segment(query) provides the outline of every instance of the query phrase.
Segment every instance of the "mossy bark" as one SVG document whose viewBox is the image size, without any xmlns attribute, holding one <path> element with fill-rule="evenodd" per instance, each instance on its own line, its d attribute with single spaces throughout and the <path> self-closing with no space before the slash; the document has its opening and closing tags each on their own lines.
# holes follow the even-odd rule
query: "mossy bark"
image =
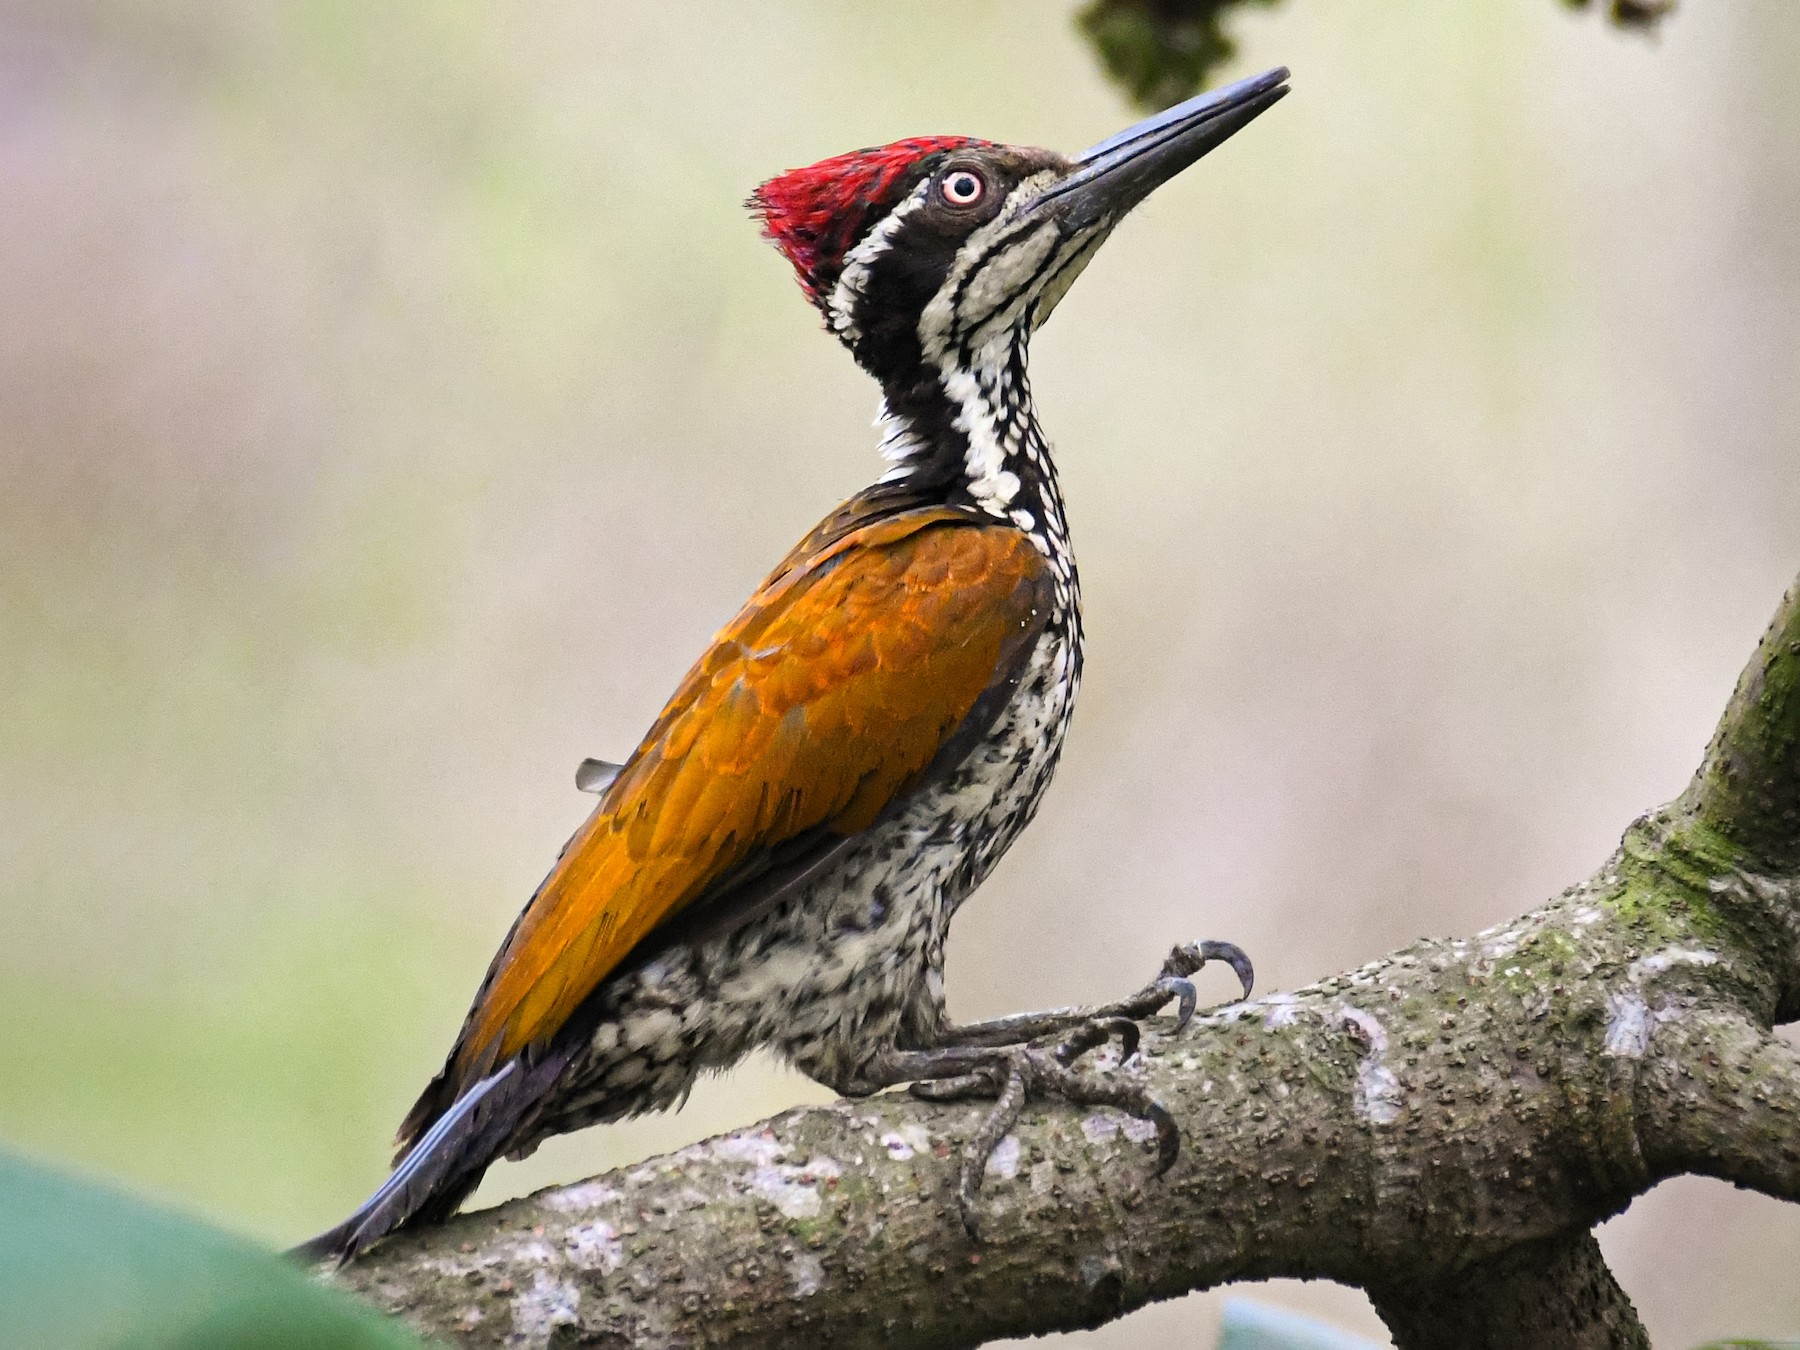
<svg viewBox="0 0 1800 1350">
<path fill-rule="evenodd" d="M 1342 975 L 1198 1017 L 1181 1033 L 1153 1022 L 1140 1056 L 1113 1071 L 1141 1077 L 1177 1117 L 1185 1148 L 1172 1172 L 1153 1178 L 1151 1141 L 1119 1115 L 1043 1103 L 1028 1112 L 989 1168 L 980 1245 L 964 1234 L 955 1202 L 956 1154 L 985 1111 L 889 1096 L 798 1111 L 656 1160 L 390 1241 L 331 1278 L 433 1335 L 465 1345 L 976 1345 L 988 1339 L 1095 1325 L 1147 1302 L 1234 1280 L 1275 1276 L 1333 1279 L 1368 1289 L 1402 1346 L 1639 1347 L 1645 1334 L 1593 1245 L 1590 1228 L 1669 1175 L 1695 1171 L 1800 1200 L 1800 1056 L 1769 1029 L 1800 1011 L 1800 583 L 1795 586 L 1748 669 L 1701 769 L 1682 799 L 1631 824 L 1618 851 L 1595 874 L 1529 915 L 1466 939 L 1427 939 Z"/>
</svg>

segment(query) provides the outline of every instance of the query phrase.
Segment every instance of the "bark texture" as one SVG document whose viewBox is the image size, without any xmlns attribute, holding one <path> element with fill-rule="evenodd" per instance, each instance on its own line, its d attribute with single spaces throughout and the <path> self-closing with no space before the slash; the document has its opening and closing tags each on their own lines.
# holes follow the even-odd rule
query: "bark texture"
<svg viewBox="0 0 1800 1350">
<path fill-rule="evenodd" d="M 1185 1145 L 1176 1167 L 1155 1179 L 1147 1132 L 1113 1113 L 1043 1103 L 1028 1111 L 989 1166 L 980 1246 L 964 1234 L 955 1203 L 957 1152 L 987 1108 L 933 1105 L 894 1095 L 801 1110 L 629 1169 L 553 1190 L 388 1243 L 330 1278 L 433 1335 L 465 1346 L 975 1345 L 992 1338 L 1092 1326 L 1151 1301 L 1242 1278 L 1325 1277 L 1368 1289 L 1402 1347 L 1643 1347 L 1644 1333 L 1589 1230 L 1667 1176 L 1696 1172 L 1800 1200 L 1800 1056 L 1770 1028 L 1800 1013 L 1800 583 L 1795 584 L 1744 674 L 1703 764 L 1682 798 L 1635 821 L 1596 873 L 1528 915 L 1465 939 L 1425 940 L 1328 980 L 1198 1016 L 1181 1034 L 1153 1021 L 1139 1056 L 1115 1071 L 1140 1077 L 1176 1115 Z"/>
<path fill-rule="evenodd" d="M 1492 1261 L 1477 1263 L 1455 1280 L 1370 1286 L 1370 1298 L 1393 1334 L 1399 1350 L 1456 1345 L 1471 1350 L 1533 1350 L 1546 1346 L 1593 1348 L 1634 1347 L 1649 1350 L 1649 1341 L 1630 1301 L 1607 1268 L 1591 1231 L 1543 1242 L 1525 1244 Z"/>
</svg>

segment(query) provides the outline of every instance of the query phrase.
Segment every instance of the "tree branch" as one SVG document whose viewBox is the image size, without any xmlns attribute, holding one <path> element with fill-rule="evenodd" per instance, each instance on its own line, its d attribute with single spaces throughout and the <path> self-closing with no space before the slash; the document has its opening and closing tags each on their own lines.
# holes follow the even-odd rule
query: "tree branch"
<svg viewBox="0 0 1800 1350">
<path fill-rule="evenodd" d="M 845 1345 L 948 1346 L 1093 1325 L 1153 1300 L 1247 1277 L 1329 1278 L 1368 1289 L 1403 1347 L 1641 1347 L 1644 1334 L 1587 1231 L 1664 1177 L 1689 1170 L 1792 1198 L 1800 1194 L 1800 1063 L 1766 1028 L 1800 1001 L 1800 586 L 1796 586 L 1745 673 L 1701 770 L 1682 799 L 1633 823 L 1617 852 L 1591 877 L 1527 916 L 1464 940 L 1427 940 L 1306 988 L 1216 1010 L 1177 1034 L 1154 1022 L 1139 1057 L 1113 1071 L 1139 1076 L 1180 1122 L 1185 1150 L 1170 1174 L 1152 1178 L 1149 1142 L 1117 1114 L 1040 1104 L 999 1149 L 984 1192 L 984 1242 L 971 1244 L 956 1215 L 955 1156 L 987 1108 L 936 1106 L 895 1095 L 808 1109 L 643 1164 L 394 1239 L 330 1278 L 435 1335 L 467 1345 L 760 1345 L 823 1340 Z"/>
<path fill-rule="evenodd" d="M 1473 1267 L 1454 1283 L 1375 1285 L 1368 1290 L 1374 1305 L 1394 1335 L 1397 1350 L 1444 1346 L 1467 1347 L 1471 1350 L 1538 1350 L 1546 1346 L 1593 1348 L 1628 1347 L 1649 1350 L 1650 1341 L 1630 1301 L 1607 1268 L 1591 1231 L 1522 1246 L 1495 1260 Z"/>
<path fill-rule="evenodd" d="M 1800 586 L 1799 582 L 1786 595 L 1754 657 L 1744 671 L 1689 793 L 1704 822 L 1743 850 L 1747 864 L 1782 874 L 1800 870 Z"/>
<path fill-rule="evenodd" d="M 1670 1043 L 1649 1079 L 1640 1116 L 1640 1130 L 1656 1171 L 1707 1175 L 1781 1199 L 1800 1202 L 1800 1051 L 1741 1017 L 1719 1014 L 1686 1019 L 1664 1035 Z"/>
</svg>

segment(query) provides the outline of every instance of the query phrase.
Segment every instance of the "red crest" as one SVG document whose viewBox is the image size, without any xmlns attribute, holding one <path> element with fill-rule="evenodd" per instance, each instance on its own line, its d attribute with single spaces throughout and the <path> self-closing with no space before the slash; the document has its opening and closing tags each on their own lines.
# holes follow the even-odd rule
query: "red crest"
<svg viewBox="0 0 1800 1350">
<path fill-rule="evenodd" d="M 844 257 L 874 222 L 893 208 L 912 185 L 913 173 L 923 161 L 950 151 L 989 143 L 962 136 L 912 137 L 882 146 L 842 154 L 770 179 L 753 192 L 746 205 L 763 222 L 763 232 L 789 260 L 809 298 L 819 305 L 842 269 Z"/>
</svg>

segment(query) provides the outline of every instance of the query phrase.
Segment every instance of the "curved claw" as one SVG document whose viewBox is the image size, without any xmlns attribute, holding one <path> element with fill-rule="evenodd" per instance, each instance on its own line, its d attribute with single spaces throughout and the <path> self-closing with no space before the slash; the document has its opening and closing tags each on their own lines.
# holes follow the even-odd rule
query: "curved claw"
<svg viewBox="0 0 1800 1350">
<path fill-rule="evenodd" d="M 971 1241 L 978 1243 L 981 1241 L 978 1217 L 973 1197 L 965 1192 L 959 1194 L 959 1211 L 964 1228 Z"/>
<path fill-rule="evenodd" d="M 1141 1031 L 1137 1023 L 1129 1017 L 1097 1017 L 1075 1027 L 1054 1051 L 1056 1060 L 1066 1067 L 1091 1050 L 1103 1045 L 1115 1036 L 1120 1040 L 1120 1062 L 1127 1060 L 1137 1051 L 1141 1038 Z"/>
<path fill-rule="evenodd" d="M 1176 1026 L 1178 1032 L 1186 1027 L 1197 1007 L 1198 997 L 1190 977 L 1211 961 L 1221 961 L 1230 966 L 1239 979 L 1243 997 L 1248 1000 L 1254 987 L 1254 967 L 1248 955 L 1236 945 L 1228 942 L 1206 940 L 1177 947 L 1170 954 L 1163 966 L 1160 979 L 1154 987 L 1165 998 L 1179 998 Z"/>
<path fill-rule="evenodd" d="M 1109 1017 L 1086 1024 L 1094 1038 L 1088 1048 L 1096 1048 L 1115 1036 L 1120 1040 L 1119 1058 L 1121 1063 L 1131 1058 L 1138 1050 L 1141 1039 L 1141 1029 L 1136 1021 L 1128 1017 Z"/>
<path fill-rule="evenodd" d="M 1111 1030 L 1120 1038 L 1120 1063 L 1128 1060 L 1137 1053 L 1141 1040 L 1141 1030 L 1137 1022 L 1128 1018 L 1109 1019 Z"/>
<path fill-rule="evenodd" d="M 1153 1100 L 1149 1103 L 1148 1117 L 1156 1126 L 1158 1138 L 1158 1158 L 1154 1175 L 1161 1176 L 1171 1168 L 1179 1156 L 1180 1148 L 1180 1136 L 1179 1129 L 1173 1117 L 1160 1103 Z"/>
<path fill-rule="evenodd" d="M 1166 986 L 1179 1000 L 1175 1031 L 1178 1033 L 1185 1028 L 1196 1011 L 1198 998 L 1196 989 L 1192 981 L 1184 977 L 1170 976 L 1165 979 Z"/>
<path fill-rule="evenodd" d="M 1251 996 L 1254 985 L 1254 966 L 1247 954 L 1235 944 L 1215 941 L 1205 941 L 1200 944 L 1200 953 L 1204 959 L 1222 961 L 1229 965 L 1240 981 L 1243 996 L 1246 1000 Z"/>
</svg>

